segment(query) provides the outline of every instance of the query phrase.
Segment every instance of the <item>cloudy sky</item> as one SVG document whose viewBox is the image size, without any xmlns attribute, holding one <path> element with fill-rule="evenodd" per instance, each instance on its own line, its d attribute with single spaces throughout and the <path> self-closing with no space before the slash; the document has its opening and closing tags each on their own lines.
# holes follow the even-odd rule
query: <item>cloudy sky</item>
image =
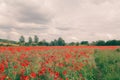
<svg viewBox="0 0 120 80">
<path fill-rule="evenodd" d="M 18 40 L 21 35 L 25 35 L 26 39 L 30 36 L 38 35 L 40 39 L 40 40 L 45 39 L 48 41 L 61 37 L 68 42 L 75 41 L 79 41 L 86 40 L 90 41 L 99 40 L 120 39 L 120 0 L 0 0 L 0 38 L 2 38 L 14 40 Z"/>
</svg>

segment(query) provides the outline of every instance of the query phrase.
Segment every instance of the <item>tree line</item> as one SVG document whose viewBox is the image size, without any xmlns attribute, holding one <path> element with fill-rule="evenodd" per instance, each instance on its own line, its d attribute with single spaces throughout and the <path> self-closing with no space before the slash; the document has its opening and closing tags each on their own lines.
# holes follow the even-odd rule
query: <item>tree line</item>
<svg viewBox="0 0 120 80">
<path fill-rule="evenodd" d="M 21 36 L 19 39 L 19 45 L 22 46 L 65 46 L 66 44 L 64 40 L 60 37 L 59 38 L 54 40 L 50 42 L 48 42 L 45 40 L 39 41 L 39 39 L 37 35 L 35 35 L 33 40 L 32 37 L 30 37 L 28 38 L 28 42 L 25 42 L 25 40 L 24 36 Z"/>
<path fill-rule="evenodd" d="M 91 42 L 91 43 L 88 41 L 74 42 L 66 43 L 64 39 L 60 37 L 59 38 L 54 40 L 50 42 L 48 42 L 45 40 L 43 40 L 39 41 L 39 37 L 36 35 L 35 34 L 34 38 L 30 37 L 28 37 L 28 41 L 26 43 L 25 38 L 26 37 L 22 36 L 20 37 L 19 40 L 18 44 L 21 46 L 66 46 L 64 45 L 72 46 L 87 45 L 87 46 L 91 45 L 98 46 L 120 46 L 120 40 L 107 40 L 109 41 L 100 40 Z"/>
</svg>

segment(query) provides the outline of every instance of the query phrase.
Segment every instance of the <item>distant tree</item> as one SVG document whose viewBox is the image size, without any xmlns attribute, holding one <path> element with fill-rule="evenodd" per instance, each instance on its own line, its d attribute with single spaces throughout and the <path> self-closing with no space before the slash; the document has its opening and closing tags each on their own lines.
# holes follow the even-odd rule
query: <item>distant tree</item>
<svg viewBox="0 0 120 80">
<path fill-rule="evenodd" d="M 60 37 L 59 37 L 57 42 L 58 44 L 58 46 L 65 46 L 65 41 Z"/>
<path fill-rule="evenodd" d="M 54 41 L 51 41 L 50 44 L 50 46 L 55 46 L 55 45 Z"/>
<path fill-rule="evenodd" d="M 116 44 L 119 46 L 120 46 L 120 40 L 117 40 Z"/>
<path fill-rule="evenodd" d="M 64 40 L 60 37 L 59 37 L 57 41 L 56 38 L 53 42 L 52 40 L 49 45 L 52 46 L 65 46 L 66 44 Z"/>
<path fill-rule="evenodd" d="M 71 46 L 75 46 L 77 44 L 74 42 L 70 42 L 69 45 Z"/>
<path fill-rule="evenodd" d="M 43 44 L 41 40 L 39 43 L 38 41 L 38 46 L 43 46 Z"/>
<path fill-rule="evenodd" d="M 96 41 L 95 45 L 96 43 L 96 46 L 105 46 L 105 44 L 106 44 L 104 40 L 100 40 Z"/>
<path fill-rule="evenodd" d="M 112 45 L 111 40 L 107 40 L 109 41 L 106 41 L 106 44 L 107 46 Z"/>
<path fill-rule="evenodd" d="M 79 42 L 76 42 L 76 46 L 79 46 Z"/>
<path fill-rule="evenodd" d="M 42 40 L 42 42 L 44 46 L 48 46 L 50 44 L 45 40 L 46 39 Z"/>
<path fill-rule="evenodd" d="M 58 40 L 55 39 L 53 42 L 54 44 L 54 46 L 60 46 L 58 44 Z"/>
<path fill-rule="evenodd" d="M 93 42 L 89 43 L 89 45 L 96 45 L 96 42 L 95 41 L 91 41 Z"/>
<path fill-rule="evenodd" d="M 20 36 L 19 41 L 20 45 L 24 45 L 25 41 L 25 40 L 24 36 Z"/>
<path fill-rule="evenodd" d="M 117 45 L 117 40 L 111 40 L 111 45 Z"/>
<path fill-rule="evenodd" d="M 79 44 L 84 45 L 89 45 L 89 42 L 87 41 L 81 41 L 81 43 Z"/>
<path fill-rule="evenodd" d="M 39 40 L 38 36 L 36 34 L 34 37 L 34 43 L 37 44 L 38 44 Z"/>
<path fill-rule="evenodd" d="M 19 40 L 20 43 L 24 43 L 25 41 L 25 40 L 24 36 L 21 36 Z"/>
<path fill-rule="evenodd" d="M 41 46 L 49 46 L 49 43 L 45 40 L 43 40 L 39 42 L 38 45 Z"/>
<path fill-rule="evenodd" d="M 27 42 L 23 45 L 28 46 L 29 46 L 29 43 Z"/>
<path fill-rule="evenodd" d="M 107 46 L 116 46 L 120 45 L 120 40 L 108 40 L 106 43 Z"/>
<path fill-rule="evenodd" d="M 59 46 L 58 42 L 59 41 L 55 39 L 55 40 L 50 42 L 50 46 Z"/>
<path fill-rule="evenodd" d="M 29 37 L 28 39 L 28 43 L 31 45 L 33 41 L 32 42 L 32 37 Z"/>
</svg>

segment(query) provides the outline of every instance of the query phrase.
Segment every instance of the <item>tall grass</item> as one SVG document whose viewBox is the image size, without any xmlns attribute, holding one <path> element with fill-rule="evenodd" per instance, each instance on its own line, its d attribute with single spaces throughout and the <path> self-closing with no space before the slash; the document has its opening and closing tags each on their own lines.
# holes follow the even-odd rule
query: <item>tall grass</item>
<svg viewBox="0 0 120 80">
<path fill-rule="evenodd" d="M 117 50 L 103 50 L 105 51 L 101 50 L 96 50 L 94 56 L 95 56 L 96 68 L 97 66 L 96 70 L 98 72 L 94 74 L 98 75 L 96 76 L 97 78 L 97 80 L 120 80 L 120 52 L 117 48 Z"/>
</svg>

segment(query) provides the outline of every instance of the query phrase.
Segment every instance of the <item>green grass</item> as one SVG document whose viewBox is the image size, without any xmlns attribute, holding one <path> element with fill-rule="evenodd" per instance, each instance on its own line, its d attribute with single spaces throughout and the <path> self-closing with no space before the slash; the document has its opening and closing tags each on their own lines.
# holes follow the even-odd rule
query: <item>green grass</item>
<svg viewBox="0 0 120 80">
<path fill-rule="evenodd" d="M 94 56 L 95 56 L 96 68 L 97 73 L 96 71 L 96 73 L 97 77 L 96 75 L 97 79 L 98 80 L 120 80 L 120 52 L 117 50 L 112 51 L 114 50 L 106 50 L 102 51 L 100 50 L 96 50 Z"/>
</svg>

